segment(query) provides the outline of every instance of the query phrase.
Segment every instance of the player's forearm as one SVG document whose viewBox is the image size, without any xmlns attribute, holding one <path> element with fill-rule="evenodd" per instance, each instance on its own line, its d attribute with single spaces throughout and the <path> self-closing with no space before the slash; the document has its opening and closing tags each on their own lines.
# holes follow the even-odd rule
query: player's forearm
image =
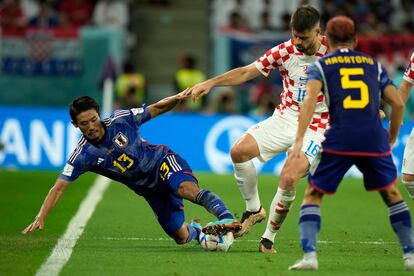
<svg viewBox="0 0 414 276">
<path fill-rule="evenodd" d="M 392 107 L 391 105 L 392 109 L 390 116 L 390 141 L 393 143 L 396 139 L 398 135 L 401 126 L 403 115 L 404 109 L 404 105 L 400 104 L 393 104 Z"/>
<path fill-rule="evenodd" d="M 409 97 L 410 92 L 413 85 L 414 84 L 412 84 L 405 80 L 404 79 L 400 86 L 399 91 L 398 91 L 404 103 L 406 103 Z"/>
<path fill-rule="evenodd" d="M 301 106 L 301 110 L 299 116 L 298 126 L 296 140 L 302 140 L 309 125 L 313 116 L 314 111 L 316 107 L 317 99 L 317 97 L 308 95 L 305 99 L 303 105 Z"/>
<path fill-rule="evenodd" d="M 54 186 L 50 189 L 42 205 L 38 214 L 37 215 L 38 218 L 45 219 L 50 212 L 59 200 L 61 196 L 66 188 L 67 184 L 59 182 L 58 183 L 59 179 Z"/>
<path fill-rule="evenodd" d="M 254 66 L 253 64 L 237 68 L 227 72 L 223 74 L 210 79 L 211 84 L 213 84 L 213 87 L 220 86 L 233 86 L 242 84 L 249 80 L 250 80 L 258 76 L 260 73 Z"/>
<path fill-rule="evenodd" d="M 164 113 L 169 111 L 175 107 L 180 101 L 180 99 L 177 94 L 163 99 L 154 104 L 150 105 L 148 108 L 150 109 L 151 117 L 153 118 Z"/>
</svg>

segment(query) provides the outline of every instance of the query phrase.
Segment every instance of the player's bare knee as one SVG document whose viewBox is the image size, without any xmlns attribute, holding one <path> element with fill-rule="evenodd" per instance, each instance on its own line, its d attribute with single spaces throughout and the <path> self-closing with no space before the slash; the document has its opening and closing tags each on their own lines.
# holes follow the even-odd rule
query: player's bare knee
<svg viewBox="0 0 414 276">
<path fill-rule="evenodd" d="M 279 187 L 283 189 L 292 190 L 296 188 L 296 184 L 299 179 L 300 179 L 300 174 L 299 176 L 298 171 L 291 162 L 287 162 L 281 173 Z"/>
<path fill-rule="evenodd" d="M 187 238 L 188 240 L 189 233 L 186 226 L 186 223 L 184 223 L 181 227 L 172 237 L 176 243 L 176 244 L 181 245 L 187 243 Z"/>
<path fill-rule="evenodd" d="M 320 205 L 322 201 L 323 195 L 323 194 L 318 191 L 310 185 L 308 185 L 305 191 L 304 200 L 303 199 L 303 204 L 313 204 Z"/>
<path fill-rule="evenodd" d="M 286 172 L 281 174 L 281 179 L 279 185 L 280 188 L 287 190 L 291 190 L 295 188 L 295 184 L 296 180 L 295 177 L 293 177 L 292 173 L 289 173 L 288 171 L 284 171 Z"/>
<path fill-rule="evenodd" d="M 179 197 L 192 201 L 194 201 L 196 197 L 200 190 L 200 187 L 195 183 L 188 181 L 184 181 L 186 182 L 182 182 L 179 187 L 177 193 Z"/>
<path fill-rule="evenodd" d="M 403 172 L 402 177 L 403 182 L 414 182 L 414 175 L 410 174 L 404 174 Z"/>
<path fill-rule="evenodd" d="M 231 149 L 230 153 L 233 163 L 240 163 L 248 161 L 248 159 L 243 155 L 243 151 L 242 147 L 236 144 Z"/>
<path fill-rule="evenodd" d="M 380 193 L 385 203 L 388 205 L 396 203 L 402 200 L 402 197 L 396 185 L 394 185 L 389 188 L 385 190 L 380 191 Z"/>
</svg>

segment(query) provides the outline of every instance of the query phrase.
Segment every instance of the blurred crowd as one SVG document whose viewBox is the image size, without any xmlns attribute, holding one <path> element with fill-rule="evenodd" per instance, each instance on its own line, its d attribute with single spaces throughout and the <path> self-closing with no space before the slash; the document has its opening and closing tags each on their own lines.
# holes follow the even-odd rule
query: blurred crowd
<svg viewBox="0 0 414 276">
<path fill-rule="evenodd" d="M 271 37 L 277 34 L 290 35 L 290 15 L 300 4 L 309 4 L 321 11 L 322 24 L 335 15 L 344 14 L 354 19 L 359 33 L 359 49 L 378 58 L 377 54 L 383 54 L 379 58 L 389 70 L 398 85 L 408 61 L 408 56 L 414 48 L 414 0 L 261 0 L 211 0 L 209 7 L 211 30 L 215 32 L 251 34 L 262 34 Z M 44 28 L 76 28 L 88 26 L 108 27 L 125 34 L 130 38 L 130 21 L 132 0 L 0 0 L 0 26 L 2 32 L 17 32 L 31 27 Z M 205 98 L 196 102 L 188 101 L 181 104 L 177 110 L 182 112 L 231 113 L 243 113 L 259 116 L 264 116 L 272 113 L 275 105 L 279 104 L 279 95 L 282 89 L 282 84 L 263 77 L 257 81 L 235 88 L 216 89 Z M 115 76 L 115 108 L 139 105 L 147 101 L 148 85 L 144 76 L 140 73 L 133 61 L 127 58 L 123 67 Z M 206 79 L 207 73 L 197 68 L 197 59 L 190 54 L 185 53 L 177 59 L 177 71 L 172 73 L 172 83 L 176 91 L 181 91 Z M 146 0 L 145 3 L 167 8 L 174 4 L 172 0 Z M 414 119 L 414 108 L 406 113 L 406 118 Z"/>
<path fill-rule="evenodd" d="M 109 27 L 121 32 L 126 32 L 129 24 L 129 5 L 128 0 L 0 0 L 0 24 L 2 32 L 18 32 L 28 27 L 42 27 L 46 28 L 61 27 L 70 27 L 77 28 L 92 25 Z"/>
<path fill-rule="evenodd" d="M 301 4 L 308 4 L 320 10 L 323 24 L 336 15 L 346 15 L 352 18 L 357 23 L 359 32 L 371 36 L 386 33 L 395 33 L 414 32 L 414 0 L 288 0 L 257 0 L 253 1 L 249 0 L 213 0 L 211 5 L 213 30 L 225 31 L 234 30 L 244 32 L 289 31 L 290 14 Z"/>
</svg>

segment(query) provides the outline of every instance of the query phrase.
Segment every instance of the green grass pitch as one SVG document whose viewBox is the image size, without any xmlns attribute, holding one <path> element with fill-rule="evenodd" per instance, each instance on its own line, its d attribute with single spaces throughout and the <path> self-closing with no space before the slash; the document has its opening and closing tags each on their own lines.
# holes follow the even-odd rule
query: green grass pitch
<svg viewBox="0 0 414 276">
<path fill-rule="evenodd" d="M 316 272 L 287 271 L 287 267 L 301 257 L 298 228 L 298 212 L 306 183 L 303 179 L 299 186 L 295 204 L 276 239 L 277 254 L 258 254 L 258 242 L 266 223 L 257 224 L 249 234 L 235 241 L 229 252 L 206 252 L 194 243 L 178 246 L 162 230 L 144 199 L 136 195 L 120 183 L 111 183 L 77 243 L 69 260 L 60 275 L 310 275 L 410 275 L 403 268 L 401 250 L 389 224 L 387 210 L 377 192 L 364 192 L 361 179 L 345 179 L 336 195 L 325 197 L 322 209 L 322 228 L 319 237 L 318 252 L 320 269 Z M 44 198 L 57 176 L 57 172 L 12 172 L 0 171 L 0 275 L 33 275 L 48 257 L 58 238 L 62 235 L 96 177 L 93 173 L 83 176 L 69 187 L 56 207 L 45 222 L 45 229 L 26 236 L 19 234 L 34 218 Z M 239 218 L 244 209 L 244 203 L 231 175 L 197 174 L 201 185 L 217 193 Z M 275 192 L 278 179 L 271 175 L 259 175 L 259 189 L 263 205 L 268 208 Z M 200 218 L 204 224 L 215 219 L 202 208 L 186 201 L 186 219 Z M 410 208 L 414 213 L 414 202 L 409 199 L 401 184 L 400 189 Z"/>
</svg>

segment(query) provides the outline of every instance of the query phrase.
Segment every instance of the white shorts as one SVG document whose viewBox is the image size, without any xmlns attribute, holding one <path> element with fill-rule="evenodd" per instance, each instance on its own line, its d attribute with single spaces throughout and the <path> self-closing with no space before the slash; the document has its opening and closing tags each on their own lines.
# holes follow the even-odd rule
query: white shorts
<svg viewBox="0 0 414 276">
<path fill-rule="evenodd" d="M 402 173 L 414 175 L 414 127 L 409 137 L 407 143 L 405 147 L 403 159 Z"/>
<path fill-rule="evenodd" d="M 259 148 L 260 154 L 258 158 L 261 162 L 265 162 L 271 159 L 276 155 L 285 152 L 294 145 L 298 123 L 297 121 L 297 117 L 285 114 L 283 116 L 275 112 L 272 116 L 248 129 L 246 132 L 253 136 L 257 143 Z M 321 144 L 324 139 L 323 135 L 308 129 L 305 134 L 302 150 L 305 154 L 311 165 L 318 152 L 321 147 Z"/>
</svg>

